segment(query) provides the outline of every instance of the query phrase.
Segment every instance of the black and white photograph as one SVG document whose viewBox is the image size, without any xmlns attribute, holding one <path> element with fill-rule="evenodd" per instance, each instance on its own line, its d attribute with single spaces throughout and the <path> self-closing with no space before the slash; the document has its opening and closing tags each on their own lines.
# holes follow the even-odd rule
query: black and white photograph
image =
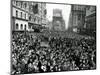
<svg viewBox="0 0 100 75">
<path fill-rule="evenodd" d="M 21 0 L 20 0 L 11 0 L 11 48 L 11 75 L 20 75 L 27 74 L 46 73 L 72 71 L 92 70 L 96 70 L 97 66 L 96 57 L 97 53 L 96 48 L 96 12 L 96 6 L 94 5 L 71 4 L 64 3 L 50 2 L 27 1 Z"/>
</svg>

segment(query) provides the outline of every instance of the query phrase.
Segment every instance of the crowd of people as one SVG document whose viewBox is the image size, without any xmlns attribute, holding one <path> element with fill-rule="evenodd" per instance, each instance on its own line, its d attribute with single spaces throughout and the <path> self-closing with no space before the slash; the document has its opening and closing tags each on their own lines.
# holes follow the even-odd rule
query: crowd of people
<svg viewBox="0 0 100 75">
<path fill-rule="evenodd" d="M 76 35 L 69 34 L 63 37 L 61 36 L 63 35 L 58 34 L 58 37 L 56 34 L 52 35 L 46 33 L 46 34 L 41 33 L 41 35 L 33 33 L 17 32 L 13 32 L 15 33 L 12 33 L 12 60 L 11 64 L 12 62 L 11 68 L 12 66 L 12 75 L 21 74 L 39 73 L 46 72 L 70 71 L 81 70 L 91 70 L 96 69 L 96 40 L 92 38 L 87 36 L 83 37 L 79 37 Z"/>
</svg>

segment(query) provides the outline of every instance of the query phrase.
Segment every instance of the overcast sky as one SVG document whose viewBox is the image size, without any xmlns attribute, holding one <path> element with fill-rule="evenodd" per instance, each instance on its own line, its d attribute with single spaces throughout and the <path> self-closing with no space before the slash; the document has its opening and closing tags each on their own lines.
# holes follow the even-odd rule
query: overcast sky
<svg viewBox="0 0 100 75">
<path fill-rule="evenodd" d="M 47 19 L 50 21 L 52 21 L 53 11 L 53 9 L 61 9 L 62 10 L 62 14 L 64 21 L 65 19 L 66 28 L 67 30 L 68 26 L 69 17 L 71 9 L 71 5 L 58 4 L 48 4 L 47 2 L 46 6 L 47 10 Z"/>
</svg>

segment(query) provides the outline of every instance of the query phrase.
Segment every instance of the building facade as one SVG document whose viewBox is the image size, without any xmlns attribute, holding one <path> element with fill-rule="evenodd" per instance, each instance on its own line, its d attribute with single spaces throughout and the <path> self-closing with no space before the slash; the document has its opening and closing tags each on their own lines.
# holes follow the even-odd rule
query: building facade
<svg viewBox="0 0 100 75">
<path fill-rule="evenodd" d="M 28 9 L 29 11 L 28 3 L 26 2 L 14 0 L 12 0 L 12 30 L 17 31 L 21 31 L 28 30 Z"/>
<path fill-rule="evenodd" d="M 32 2 L 26 1 L 12 0 L 12 30 L 17 31 L 23 31 L 25 30 L 30 31 L 35 29 L 33 28 L 38 28 L 44 25 L 45 27 L 46 23 L 46 3 Z"/>
<path fill-rule="evenodd" d="M 33 2 L 29 2 L 29 22 L 28 20 L 29 27 L 30 31 L 31 30 L 35 28 L 38 28 L 44 25 L 46 25 L 46 3 Z"/>
<path fill-rule="evenodd" d="M 52 28 L 54 30 L 60 31 L 64 31 L 65 29 L 65 21 L 63 19 L 62 15 L 62 11 L 59 9 L 54 9 L 53 11 L 53 15 Z"/>
<path fill-rule="evenodd" d="M 85 6 L 79 5 L 72 5 L 71 10 L 69 21 L 69 30 L 76 32 L 77 32 L 81 31 L 79 30 L 84 27 L 85 20 L 86 10 Z"/>
</svg>

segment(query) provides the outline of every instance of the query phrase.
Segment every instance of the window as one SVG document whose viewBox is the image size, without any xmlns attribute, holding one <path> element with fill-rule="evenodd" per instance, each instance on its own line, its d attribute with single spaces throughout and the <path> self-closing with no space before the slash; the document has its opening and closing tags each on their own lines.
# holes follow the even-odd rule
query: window
<svg viewBox="0 0 100 75">
<path fill-rule="evenodd" d="M 81 15 L 78 15 L 78 20 L 81 20 Z"/>
<path fill-rule="evenodd" d="M 16 6 L 18 6 L 18 1 L 16 1 Z"/>
<path fill-rule="evenodd" d="M 44 15 L 48 14 L 47 13 L 46 8 L 44 11 Z"/>
<path fill-rule="evenodd" d="M 31 16 L 29 16 L 29 21 L 31 21 Z"/>
<path fill-rule="evenodd" d="M 16 9 L 16 17 L 18 17 L 18 11 Z"/>
<path fill-rule="evenodd" d="M 16 29 L 18 29 L 18 22 L 16 25 Z"/>
<path fill-rule="evenodd" d="M 26 18 L 26 12 L 25 14 L 25 20 Z"/>
<path fill-rule="evenodd" d="M 22 9 L 23 2 L 21 2 L 21 7 Z"/>
<path fill-rule="evenodd" d="M 25 25 L 25 31 L 26 29 L 26 23 Z"/>
<path fill-rule="evenodd" d="M 31 25 L 29 25 L 28 28 L 31 29 Z"/>
<path fill-rule="evenodd" d="M 22 17 L 22 11 L 21 13 L 21 19 Z"/>
<path fill-rule="evenodd" d="M 24 5 L 26 10 L 27 4 L 26 2 Z"/>
<path fill-rule="evenodd" d="M 21 24 L 21 29 L 23 29 L 23 24 Z"/>
<path fill-rule="evenodd" d="M 36 20 L 36 18 L 34 18 L 34 23 Z"/>
</svg>

